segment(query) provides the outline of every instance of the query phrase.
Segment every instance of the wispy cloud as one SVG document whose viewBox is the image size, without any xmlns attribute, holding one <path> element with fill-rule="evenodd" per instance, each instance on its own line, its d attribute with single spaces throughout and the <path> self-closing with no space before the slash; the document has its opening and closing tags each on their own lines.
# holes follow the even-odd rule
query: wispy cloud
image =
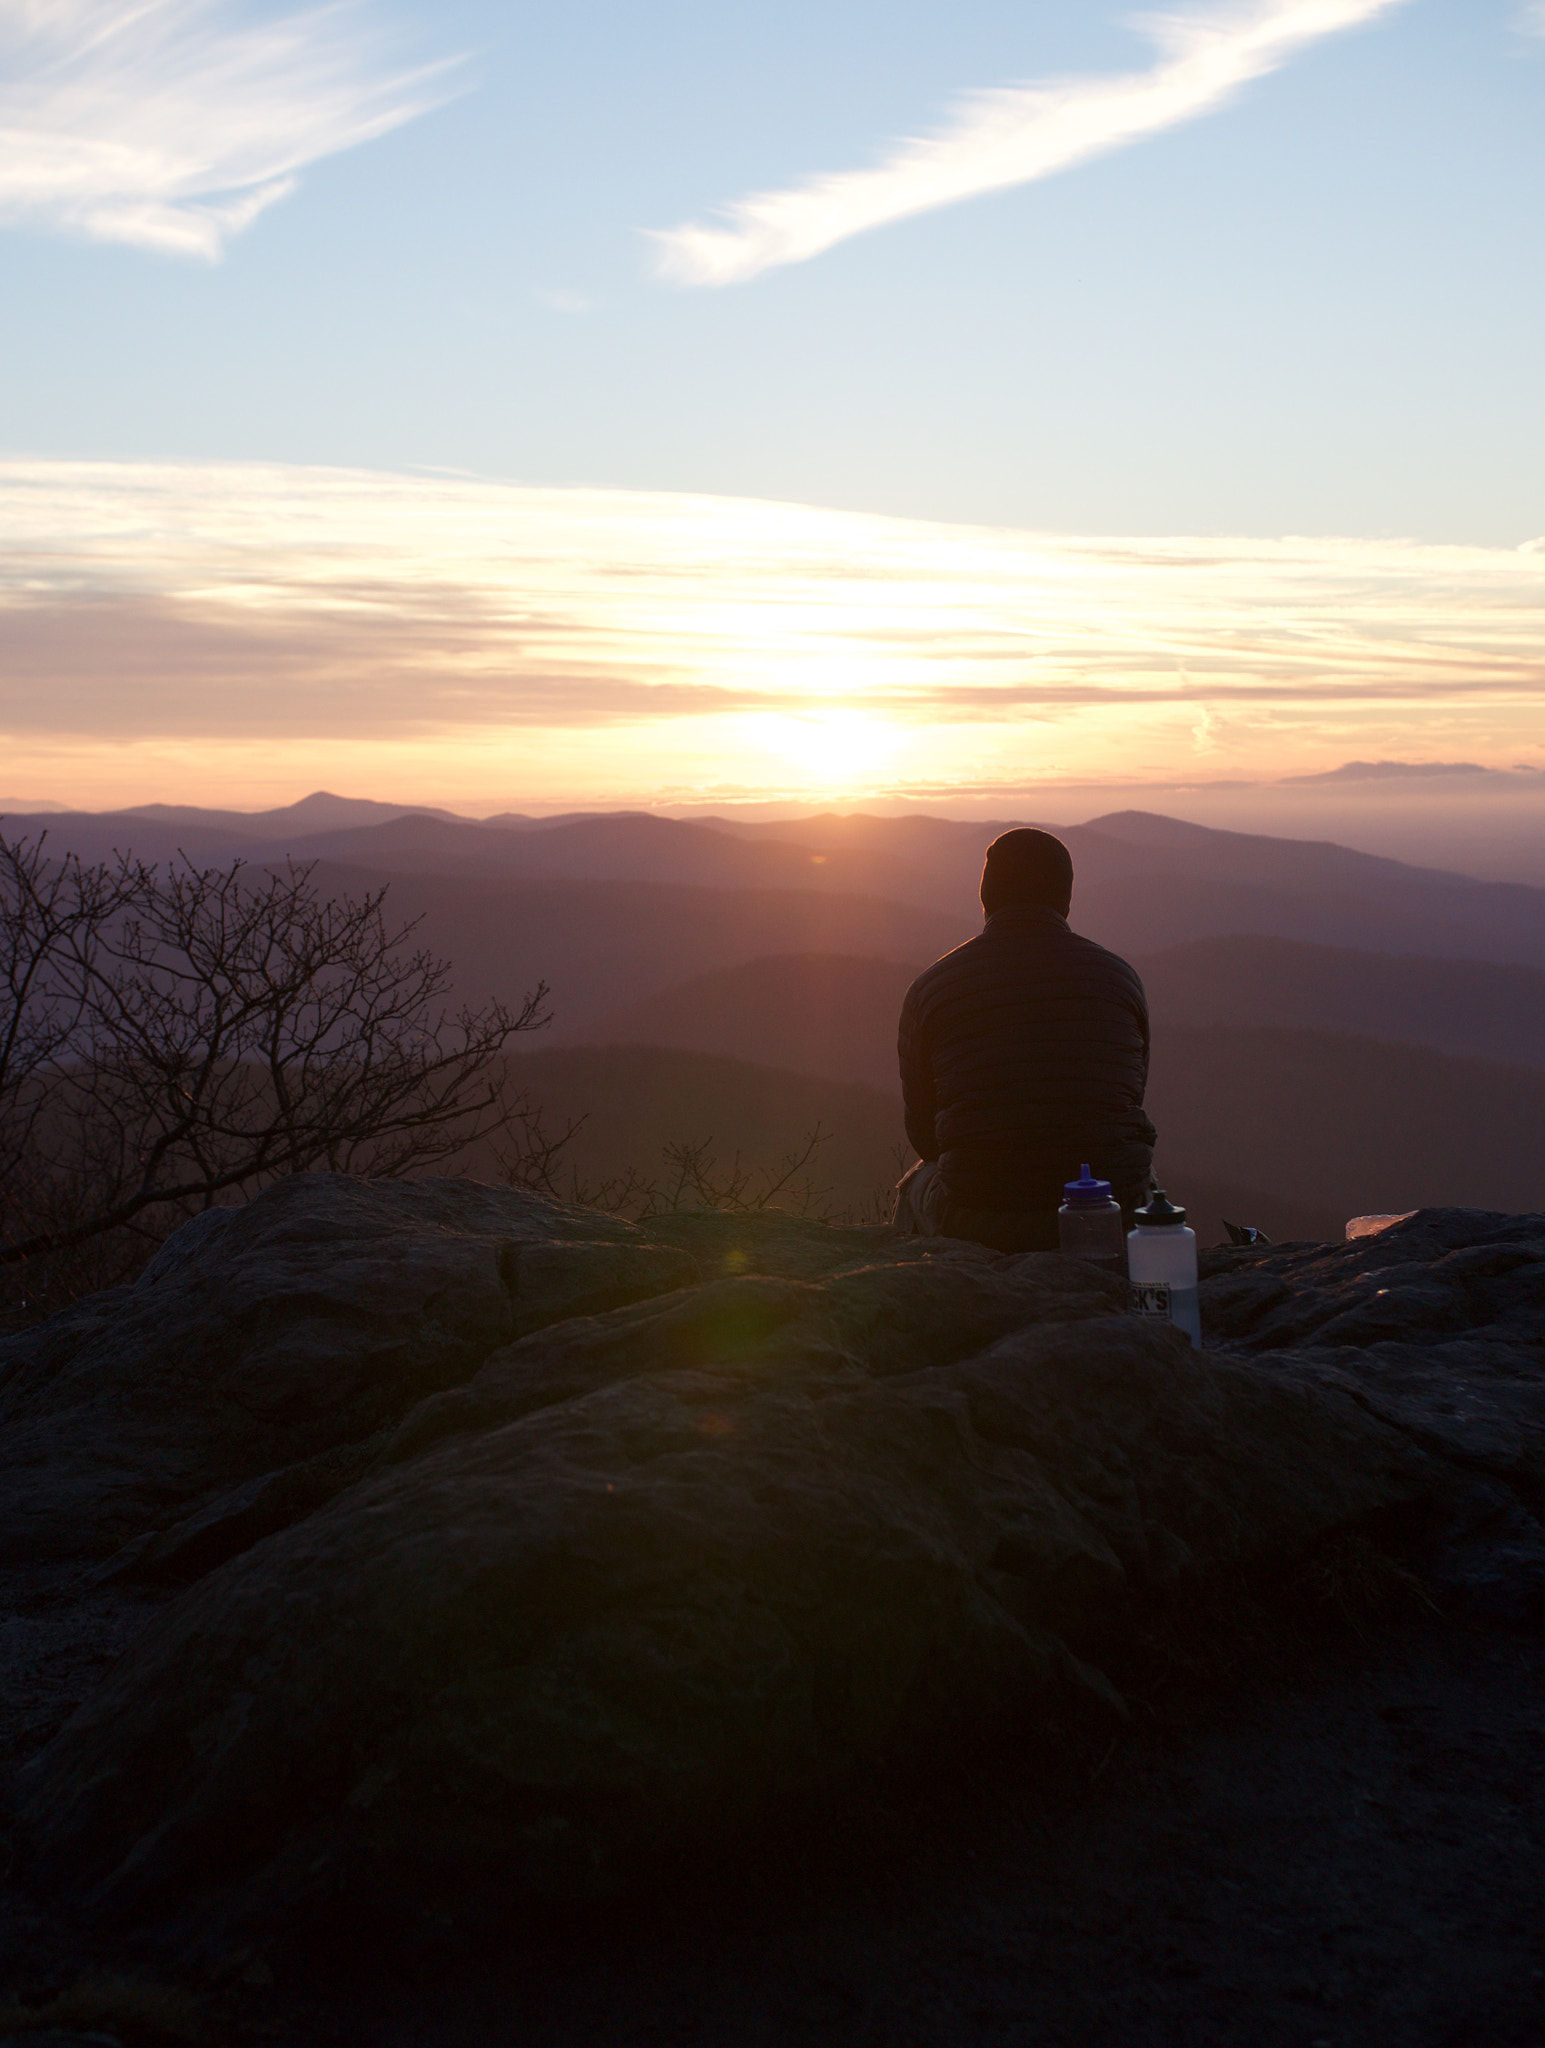
<svg viewBox="0 0 1545 2048">
<path fill-rule="evenodd" d="M 1188 732 L 1207 705 L 1429 707 L 1485 700 L 1508 726 L 1534 719 L 1545 678 L 1545 585 L 1539 556 L 1522 550 L 1337 539 L 1068 538 L 683 494 L 548 488 L 319 468 L 10 462 L 0 465 L 0 732 L 397 734 L 534 725 L 597 726 L 757 709 L 848 705 L 904 720 L 998 720 L 1091 707 L 1128 722 L 1163 704 L 1184 711 Z"/>
<path fill-rule="evenodd" d="M 216 259 L 229 239 L 292 189 L 308 163 L 377 137 L 447 98 L 451 60 L 400 69 L 351 0 L 264 19 L 243 18 L 227 0 L 0 0 L 0 222 L 33 224 L 175 254 Z"/>
<path fill-rule="evenodd" d="M 856 234 L 893 221 L 1046 176 L 1209 112 L 1310 44 L 1388 12 L 1406 0 L 1256 0 L 1253 4 L 1143 17 L 1137 25 L 1160 50 L 1161 61 L 1145 72 L 1066 79 L 974 93 L 960 102 L 946 126 L 932 136 L 903 142 L 873 168 L 813 177 L 787 190 L 754 194 L 725 209 L 726 225 L 686 225 L 656 233 L 661 274 L 689 284 L 730 284 L 772 267 L 805 260 Z"/>
<path fill-rule="evenodd" d="M 1390 540 L 1061 537 L 685 494 L 528 487 L 469 478 L 275 466 L 0 462 L 0 751 L 9 785 L 102 804 L 166 795 L 346 786 L 521 809 L 526 802 L 699 801 L 705 791 L 779 796 L 808 787 L 784 742 L 793 733 L 803 760 L 834 720 L 850 752 L 868 732 L 885 787 L 991 790 L 1017 779 L 1193 779 L 1198 729 L 1218 742 L 1208 770 L 1276 777 L 1342 760 L 1534 758 L 1545 679 L 1545 554 L 1525 549 L 1435 546 Z"/>
</svg>

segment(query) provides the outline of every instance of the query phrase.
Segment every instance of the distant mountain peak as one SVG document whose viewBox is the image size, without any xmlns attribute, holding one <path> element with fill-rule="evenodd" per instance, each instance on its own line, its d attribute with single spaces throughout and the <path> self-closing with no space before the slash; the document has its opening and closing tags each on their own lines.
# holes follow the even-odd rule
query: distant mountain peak
<svg viewBox="0 0 1545 2048">
<path fill-rule="evenodd" d="M 1332 783 L 1455 777 L 1489 777 L 1510 772 L 1487 769 L 1478 764 L 1461 762 L 1407 762 L 1382 760 L 1377 762 L 1350 761 L 1334 769 L 1311 774 L 1280 778 L 1285 785 L 1294 786 Z"/>
<path fill-rule="evenodd" d="M 1195 838 L 1215 838 L 1233 836 L 1205 826 L 1164 814 L 1138 809 L 1130 809 L 1102 815 L 1087 821 L 1081 829 L 1146 842 Z"/>
<path fill-rule="evenodd" d="M 448 822 L 467 822 L 454 813 L 422 805 L 392 804 L 372 799 L 342 797 L 328 791 L 315 791 L 293 804 L 261 811 L 218 810 L 195 806 L 154 803 L 129 808 L 119 815 L 172 824 L 216 826 L 262 839 L 275 830 L 297 828 L 316 833 L 391 822 L 410 815 Z"/>
</svg>

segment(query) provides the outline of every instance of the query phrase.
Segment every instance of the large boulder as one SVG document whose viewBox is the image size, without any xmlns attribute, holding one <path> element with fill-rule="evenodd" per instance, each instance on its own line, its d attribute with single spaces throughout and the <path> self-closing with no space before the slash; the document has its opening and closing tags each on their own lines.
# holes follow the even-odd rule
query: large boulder
<svg viewBox="0 0 1545 2048">
<path fill-rule="evenodd" d="M 245 1207 L 208 1211 L 175 1234 L 133 1288 L 98 1297 L 0 1344 L 0 1558 L 109 1553 L 129 1537 L 160 1526 L 211 1494 L 355 1442 L 397 1419 L 424 1393 L 468 1379 L 492 1349 L 543 1323 L 679 1287 L 698 1273 L 689 1255 L 597 1213 L 565 1209 L 522 1192 L 453 1179 L 384 1183 L 320 1173 L 278 1181 Z"/>
<path fill-rule="evenodd" d="M 1328 1543 L 1366 1531 L 1500 1528 L 1525 1574 L 1545 1561 L 1528 1489 L 1543 1437 L 1541 1336 L 1530 1277 L 1540 1222 L 1432 1212 L 1370 1247 L 1254 1248 L 1208 1261 L 1209 1351 L 1125 1310 L 1124 1288 L 1082 1262 L 772 1217 L 673 1216 L 639 1227 L 468 1183 L 362 1186 L 325 1176 L 290 1184 L 174 1243 L 143 1285 L 59 1317 L 10 1353 L 11 1471 L 37 1476 L 8 1524 L 57 1532 L 68 1500 L 91 1522 L 93 1543 L 132 1536 L 97 1573 L 183 1584 L 27 1770 L 18 1792 L 34 1849 L 104 1910 L 273 1928 L 343 1901 L 356 1913 L 586 1893 L 628 1882 L 672 1854 L 704 1854 L 849 1775 L 1012 1712 L 1031 1734 L 1122 1707 L 1103 1669 L 1135 1626 L 1273 1587 Z M 1347 1315 L 1381 1313 L 1380 1274 L 1427 1306 L 1394 1336 L 1344 1342 Z M 1431 1384 L 1386 1356 L 1391 1344 L 1423 1355 Z"/>
<path fill-rule="evenodd" d="M 1254 1361 L 1260 1369 L 1342 1389 L 1426 1448 L 1468 1469 L 1493 1475 L 1545 1510 L 1545 1216 L 1434 1208 L 1416 1213 L 1376 1236 L 1343 1245 L 1257 1246 L 1209 1252 L 1201 1293 L 1207 1339 Z"/>
<path fill-rule="evenodd" d="M 38 1762 L 27 1795 L 42 1847 L 132 1913 L 227 1889 L 246 1905 L 292 1912 L 361 1884 L 409 1899 L 476 1878 L 548 1894 L 614 1885 L 663 1852 L 705 1840 L 948 1727 L 1046 1704 L 1079 1673 L 1064 1639 L 1089 1654 L 1134 1608 L 1210 1577 L 1299 1557 L 1328 1531 L 1427 1496 L 1434 1480 L 1426 1459 L 1347 1399 L 1273 1387 L 1238 1367 L 1205 1365 L 1172 1332 L 1118 1317 L 1043 1326 L 991 1348 L 964 1367 L 871 1373 L 858 1361 L 758 1354 L 643 1372 L 442 1442 L 365 1480 L 326 1508 L 208 1577 L 148 1632 Z"/>
<path fill-rule="evenodd" d="M 1119 1710 L 1097 1658 L 1147 1608 L 1287 1568 L 1331 1535 L 1442 1495 L 1444 1469 L 1350 1396 L 1194 1352 L 1174 1330 L 1127 1316 L 1121 1285 L 1077 1261 L 769 1219 L 669 1218 L 655 1235 L 482 1191 L 361 1189 L 358 1239 L 339 1228 L 349 1196 L 332 1183 L 291 1193 L 285 1242 L 299 1247 L 305 1213 L 330 1219 L 313 1273 L 361 1270 L 389 1243 L 413 1277 L 446 1256 L 468 1304 L 450 1339 L 415 1276 L 378 1323 L 358 1345 L 359 1296 L 332 1292 L 307 1326 L 331 1441 L 268 1422 L 288 1459 L 141 1541 L 119 1568 L 192 1580 L 30 1768 L 23 1793 L 38 1848 L 107 1906 L 134 1913 L 196 1899 L 248 1920 L 308 1911 L 331 1895 L 441 1898 L 469 1885 L 555 1894 L 614 1886 L 671 1850 L 725 1841 L 739 1825 L 961 1724 L 977 1729 L 1008 1710 L 1049 1718 L 1072 1687 L 1097 1712 Z M 239 1347 L 251 1300 L 230 1257 L 241 1215 L 150 1288 L 199 1287 L 208 1323 L 191 1432 L 201 1438 L 219 1405 L 283 1378 L 285 1355 Z M 617 1256 L 663 1262 L 629 1269 L 636 1300 L 519 1330 L 514 1292 L 486 1280 L 511 1250 L 563 1253 L 571 1307 L 617 1285 Z M 144 1302 L 118 1303 L 91 1341 L 105 1360 L 115 1319 L 144 1358 Z"/>
</svg>

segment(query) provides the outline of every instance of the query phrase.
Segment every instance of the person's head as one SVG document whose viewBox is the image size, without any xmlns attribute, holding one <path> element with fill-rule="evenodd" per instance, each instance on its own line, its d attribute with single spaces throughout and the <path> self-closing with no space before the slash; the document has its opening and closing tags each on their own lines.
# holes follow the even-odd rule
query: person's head
<svg viewBox="0 0 1545 2048">
<path fill-rule="evenodd" d="M 1051 909 L 1065 918 L 1070 910 L 1074 870 L 1067 846 L 1051 834 L 1032 828 L 1017 828 L 1001 834 L 987 849 L 980 891 L 983 910 L 988 915 L 1010 904 L 1025 904 Z"/>
</svg>

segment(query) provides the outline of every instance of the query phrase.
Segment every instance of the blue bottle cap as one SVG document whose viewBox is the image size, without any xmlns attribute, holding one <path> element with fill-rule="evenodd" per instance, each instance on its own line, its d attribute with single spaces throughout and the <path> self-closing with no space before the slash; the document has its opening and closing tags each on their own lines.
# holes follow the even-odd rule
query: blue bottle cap
<svg viewBox="0 0 1545 2048">
<path fill-rule="evenodd" d="M 1081 1168 L 1081 1178 L 1064 1184 L 1065 1201 L 1070 1208 L 1107 1206 L 1112 1198 L 1111 1183 L 1092 1176 L 1090 1166 L 1085 1162 Z"/>
</svg>

